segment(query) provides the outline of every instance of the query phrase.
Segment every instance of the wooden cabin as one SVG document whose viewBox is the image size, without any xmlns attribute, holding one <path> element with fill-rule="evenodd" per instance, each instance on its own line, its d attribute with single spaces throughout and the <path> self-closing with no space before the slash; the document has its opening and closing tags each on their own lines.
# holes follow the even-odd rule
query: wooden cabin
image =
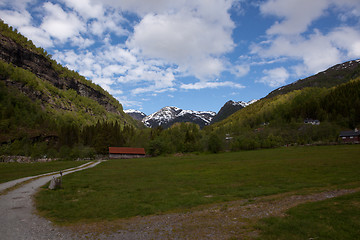
<svg viewBox="0 0 360 240">
<path fill-rule="evenodd" d="M 339 136 L 344 143 L 360 143 L 360 131 L 359 133 L 358 129 L 354 129 L 356 130 L 348 131 L 342 131 Z"/>
<path fill-rule="evenodd" d="M 144 148 L 140 148 L 122 147 L 109 147 L 109 157 L 112 159 L 123 159 L 138 158 L 145 157 L 146 155 L 145 150 Z"/>
</svg>

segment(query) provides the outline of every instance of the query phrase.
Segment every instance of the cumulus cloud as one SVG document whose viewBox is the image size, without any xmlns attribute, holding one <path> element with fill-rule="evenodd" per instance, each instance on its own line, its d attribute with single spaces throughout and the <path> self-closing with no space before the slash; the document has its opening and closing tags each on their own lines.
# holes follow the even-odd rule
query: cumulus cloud
<svg viewBox="0 0 360 240">
<path fill-rule="evenodd" d="M 336 1 L 334 0 L 320 0 L 316 1 L 306 0 L 302 1 L 292 0 L 269 0 L 260 5 L 260 11 L 265 16 L 271 15 L 279 18 L 266 32 L 267 40 L 260 43 L 256 43 L 251 46 L 251 53 L 271 61 L 272 59 L 287 58 L 288 60 L 301 61 L 295 65 L 289 68 L 293 71 L 294 76 L 303 76 L 316 73 L 325 69 L 330 66 L 350 58 L 356 58 L 360 56 L 359 48 L 360 46 L 360 29 L 356 27 L 349 27 L 344 24 L 340 27 L 336 27 L 332 29 L 328 29 L 326 33 L 314 28 L 313 23 L 317 20 L 323 17 L 327 17 L 330 10 L 337 16 L 341 17 L 345 12 L 348 17 L 353 17 L 360 13 L 360 2 L 355 0 Z M 263 82 L 267 82 L 269 78 L 265 78 Z"/>
<path fill-rule="evenodd" d="M 77 15 L 73 13 L 69 13 L 64 11 L 59 4 L 53 4 L 49 2 L 45 2 L 43 6 L 46 14 L 40 27 L 53 37 L 63 42 L 69 39 L 79 35 L 80 32 L 86 29 L 85 23 L 81 21 Z"/>
<path fill-rule="evenodd" d="M 266 75 L 256 82 L 260 82 L 265 84 L 271 87 L 277 87 L 285 84 L 290 75 L 289 74 L 287 70 L 283 67 L 278 67 L 280 68 L 276 68 L 268 70 L 264 70 L 263 73 Z"/>
<path fill-rule="evenodd" d="M 306 31 L 308 27 L 312 22 L 318 18 L 323 15 L 324 11 L 328 6 L 330 2 L 329 0 L 315 0 L 317 1 L 309 0 L 269 0 L 260 6 L 261 12 L 266 15 L 273 15 L 283 19 L 282 21 L 278 22 L 278 21 L 267 30 L 267 34 L 281 34 L 285 35 L 290 34 L 298 34 Z"/>
<path fill-rule="evenodd" d="M 90 0 L 75 0 L 77 1 L 69 0 L 63 0 L 66 4 L 68 6 L 72 8 L 78 13 L 85 19 L 96 18 L 94 19 L 103 17 L 104 10 L 103 6 L 99 3 L 95 3 Z"/>
<path fill-rule="evenodd" d="M 8 24 L 17 28 L 24 26 L 30 25 L 31 19 L 31 15 L 26 11 L 25 10 L 21 12 L 12 10 L 0 10 L 0 14 L 1 18 L 7 22 Z"/>
<path fill-rule="evenodd" d="M 208 17 L 204 17 L 185 11 L 168 14 L 147 14 L 134 29 L 134 33 L 127 42 L 127 47 L 138 49 L 140 54 L 147 58 L 156 58 L 161 59 L 170 64 L 177 64 L 181 70 L 195 76 L 200 79 L 212 78 L 219 75 L 225 69 L 223 60 L 219 57 L 233 49 L 234 45 L 231 35 L 233 27 L 232 22 L 221 21 L 208 21 Z M 202 15 L 210 14 L 206 12 Z M 226 22 L 226 25 L 222 24 Z"/>
</svg>

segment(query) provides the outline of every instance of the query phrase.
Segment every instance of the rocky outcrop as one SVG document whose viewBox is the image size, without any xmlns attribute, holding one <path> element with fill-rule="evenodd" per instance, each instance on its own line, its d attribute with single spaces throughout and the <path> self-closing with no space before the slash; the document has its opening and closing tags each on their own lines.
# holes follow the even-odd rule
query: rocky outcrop
<svg viewBox="0 0 360 240">
<path fill-rule="evenodd" d="M 40 78 L 49 82 L 56 87 L 60 89 L 73 89 L 81 96 L 88 97 L 94 100 L 106 108 L 107 111 L 119 114 L 122 109 L 119 109 L 104 92 L 101 92 L 88 85 L 79 79 L 61 76 L 61 72 L 56 71 L 53 66 L 54 62 L 47 57 L 29 48 L 26 48 L 16 42 L 12 39 L 0 33 L 0 59 L 6 62 L 30 71 Z M 32 94 L 26 89 L 20 88 L 23 86 L 16 86 L 31 98 L 36 98 L 46 102 L 44 98 Z M 11 83 L 7 82 L 7 85 L 11 84 L 15 86 L 17 83 Z"/>
</svg>

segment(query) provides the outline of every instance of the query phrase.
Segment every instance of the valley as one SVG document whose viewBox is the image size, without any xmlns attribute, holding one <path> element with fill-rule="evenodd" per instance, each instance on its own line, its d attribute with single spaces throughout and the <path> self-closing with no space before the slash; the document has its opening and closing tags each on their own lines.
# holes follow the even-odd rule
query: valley
<svg viewBox="0 0 360 240">
<path fill-rule="evenodd" d="M 201 239 L 352 239 L 359 234 L 359 179 L 360 79 L 360 59 L 338 64 L 314 75 L 275 89 L 261 99 L 246 102 L 229 100 L 216 112 L 210 111 L 186 110 L 173 106 L 167 106 L 147 116 L 139 110 L 124 110 L 122 103 L 103 88 L 78 73 L 58 63 L 43 48 L 38 47 L 12 27 L 1 21 L 0 26 L 0 182 L 4 183 L 18 179 L 78 166 L 96 159 L 107 160 L 93 168 L 64 176 L 62 188 L 53 191 L 46 188 L 50 177 L 40 179 L 36 187 L 31 187 L 34 182 L 30 179 L 23 184 L 2 192 L 0 197 L 7 207 L 2 215 L 4 222 L 23 207 L 16 203 L 26 204 L 27 226 L 16 220 L 16 227 L 34 239 L 42 237 L 58 239 L 64 230 L 67 238 L 136 239 L 187 239 L 195 236 Z M 109 147 L 142 148 L 147 153 L 144 159 L 109 159 Z M 10 227 L 3 225 L 2 233 L 12 234 Z M 33 200 L 37 213 L 33 214 Z M 186 83 L 183 87 L 197 86 Z M 52 230 L 60 235 L 52 236 Z M 36 226 L 37 221 L 45 228 Z"/>
</svg>

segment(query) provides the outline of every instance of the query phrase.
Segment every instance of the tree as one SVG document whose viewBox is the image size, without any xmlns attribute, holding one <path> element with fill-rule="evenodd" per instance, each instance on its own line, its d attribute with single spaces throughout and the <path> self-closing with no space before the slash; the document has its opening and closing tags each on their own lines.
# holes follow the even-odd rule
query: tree
<svg viewBox="0 0 360 240">
<path fill-rule="evenodd" d="M 216 134 L 212 133 L 209 138 L 208 145 L 208 150 L 213 153 L 217 153 L 221 150 L 222 146 L 222 143 L 220 138 Z"/>
</svg>

